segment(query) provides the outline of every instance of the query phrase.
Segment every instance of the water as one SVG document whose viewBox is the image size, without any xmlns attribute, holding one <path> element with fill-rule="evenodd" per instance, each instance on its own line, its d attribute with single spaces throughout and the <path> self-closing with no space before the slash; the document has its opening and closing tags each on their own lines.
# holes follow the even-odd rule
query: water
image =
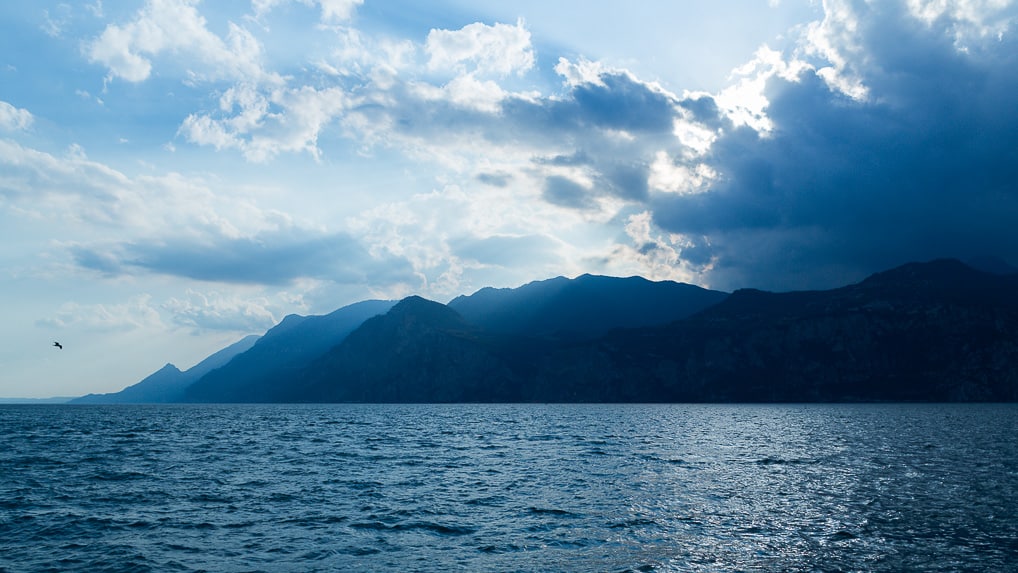
<svg viewBox="0 0 1018 573">
<path fill-rule="evenodd" d="M 1017 570 L 1018 560 L 1018 405 L 689 406 L 685 405 L 281 405 L 211 406 L 2 406 L 0 414 L 0 571 L 900 571 Z"/>
</svg>

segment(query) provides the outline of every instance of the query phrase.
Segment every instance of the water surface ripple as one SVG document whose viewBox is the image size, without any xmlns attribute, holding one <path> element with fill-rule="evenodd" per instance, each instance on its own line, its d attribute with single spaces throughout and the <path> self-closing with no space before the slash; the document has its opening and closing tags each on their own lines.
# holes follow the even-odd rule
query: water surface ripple
<svg viewBox="0 0 1018 573">
<path fill-rule="evenodd" d="M 228 405 L 176 406 L 0 406 L 0 572 L 67 571 L 841 571 L 1002 571 L 1018 569 L 1018 405 Z"/>
</svg>

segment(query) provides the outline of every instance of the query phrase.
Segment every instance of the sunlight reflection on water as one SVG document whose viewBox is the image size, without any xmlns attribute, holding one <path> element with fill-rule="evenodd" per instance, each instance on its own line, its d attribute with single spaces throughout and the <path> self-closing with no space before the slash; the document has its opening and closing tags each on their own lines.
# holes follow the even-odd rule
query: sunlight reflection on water
<svg viewBox="0 0 1018 573">
<path fill-rule="evenodd" d="M 338 570 L 423 571 L 640 570 L 646 571 L 781 570 L 1004 570 L 1018 561 L 1018 445 L 1018 407 L 1011 405 L 407 405 L 209 406 L 3 406 L 0 413 L 5 446 L 0 453 L 0 570 L 152 570 L 283 571 Z"/>
</svg>

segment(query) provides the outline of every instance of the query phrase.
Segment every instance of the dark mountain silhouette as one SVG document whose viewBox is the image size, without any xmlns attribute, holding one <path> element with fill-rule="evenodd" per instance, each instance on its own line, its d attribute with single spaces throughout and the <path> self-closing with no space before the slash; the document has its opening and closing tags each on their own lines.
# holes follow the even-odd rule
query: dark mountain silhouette
<svg viewBox="0 0 1018 573">
<path fill-rule="evenodd" d="M 276 338 L 276 331 L 304 331 L 304 323 L 289 318 L 267 334 L 257 347 L 222 370 L 210 374 L 190 388 L 187 399 L 201 401 L 461 401 L 520 400 L 530 395 L 521 384 L 533 378 L 537 357 L 545 355 L 563 341 L 591 339 L 619 327 L 664 323 L 688 315 L 728 296 L 724 293 L 673 282 L 656 283 L 637 277 L 625 279 L 585 275 L 576 279 L 559 278 L 529 284 L 517 289 L 484 289 L 468 297 L 459 297 L 447 306 L 415 297 L 404 300 L 384 316 L 366 321 L 351 337 L 322 357 L 331 344 L 296 357 L 282 357 L 289 365 L 280 368 L 281 356 L 261 350 Z M 256 366 L 243 373 L 239 368 L 255 353 L 262 358 Z M 459 315 L 460 308 L 471 318 Z"/>
<path fill-rule="evenodd" d="M 833 290 L 775 293 L 746 289 L 693 316 L 663 326 L 615 330 L 595 340 L 549 340 L 545 337 L 487 332 L 440 305 L 417 298 L 400 303 L 390 313 L 367 322 L 302 376 L 305 382 L 291 400 L 388 402 L 501 401 L 620 402 L 917 401 L 1017 400 L 1018 389 L 1018 276 L 1000 276 L 977 271 L 954 260 L 907 265 L 872 276 L 860 283 Z"/>
<path fill-rule="evenodd" d="M 386 312 L 395 302 L 371 300 L 346 306 L 326 315 L 314 316 L 288 315 L 276 326 L 265 333 L 252 348 L 234 358 L 230 363 L 203 376 L 186 389 L 184 400 L 200 402 L 262 402 L 278 400 L 288 394 L 284 387 L 309 364 L 341 341 L 367 319 Z"/>
<path fill-rule="evenodd" d="M 1011 265 L 1001 259 L 994 257 L 978 257 L 972 259 L 966 260 L 965 264 L 975 269 L 993 274 L 1008 275 L 1018 274 L 1018 268 Z"/>
<path fill-rule="evenodd" d="M 181 371 L 175 366 L 169 363 L 159 370 L 141 381 L 118 392 L 105 394 L 91 394 L 71 400 L 70 403 L 89 404 L 137 403 L 169 403 L 182 401 L 187 387 L 209 372 L 226 364 L 236 356 L 250 349 L 260 337 L 251 335 L 213 354 L 186 371 Z"/>
<path fill-rule="evenodd" d="M 595 365 L 588 369 L 589 386 L 600 389 L 606 400 L 723 401 L 1012 401 L 1018 399 L 1018 278 L 982 273 L 951 259 L 909 265 L 874 275 L 857 284 L 828 291 L 772 293 L 746 289 L 737 291 L 724 301 L 700 314 L 665 327 L 616 333 L 585 349 L 585 361 Z M 560 358 L 541 374 L 552 379 L 578 358 Z"/>
<path fill-rule="evenodd" d="M 591 276 L 543 281 L 515 289 L 486 289 L 444 305 L 413 296 L 398 303 L 371 301 L 349 306 L 322 317 L 288 317 L 249 349 L 201 377 L 185 391 L 184 400 L 238 402 L 544 402 L 1017 401 L 1018 392 L 1018 275 L 982 272 L 952 259 L 909 264 L 873 275 L 859 283 L 831 290 L 774 293 L 745 288 L 729 295 L 676 284 Z M 170 365 L 158 374 L 172 380 L 180 377 Z"/>
<path fill-rule="evenodd" d="M 470 296 L 459 296 L 447 305 L 460 313 L 467 321 L 491 332 L 532 336 L 589 340 L 602 336 L 613 329 L 660 325 L 684 318 L 723 300 L 728 294 L 687 284 L 669 281 L 655 282 L 639 277 L 620 278 L 589 275 L 584 275 L 572 280 L 561 277 L 531 283 L 515 289 L 484 288 Z"/>
<path fill-rule="evenodd" d="M 290 398 L 297 401 L 330 402 L 438 402 L 513 401 L 522 397 L 513 386 L 518 378 L 502 354 L 511 351 L 511 345 L 504 344 L 467 322 L 455 311 L 447 306 L 415 296 L 403 300 L 384 315 L 368 320 L 341 344 L 310 366 L 303 376 L 303 383 Z"/>
</svg>

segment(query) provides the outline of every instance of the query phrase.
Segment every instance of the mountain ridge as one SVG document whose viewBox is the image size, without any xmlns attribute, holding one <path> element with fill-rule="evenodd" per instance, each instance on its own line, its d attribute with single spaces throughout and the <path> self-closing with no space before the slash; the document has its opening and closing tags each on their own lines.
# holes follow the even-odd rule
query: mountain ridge
<svg viewBox="0 0 1018 573">
<path fill-rule="evenodd" d="M 87 404 L 131 403 L 169 403 L 182 401 L 187 387 L 209 372 L 226 364 L 237 355 L 250 349 L 260 337 L 256 335 L 249 335 L 204 359 L 186 371 L 179 370 L 175 365 L 168 363 L 158 370 L 137 383 L 118 392 L 105 394 L 91 394 L 70 400 L 70 403 Z"/>
<path fill-rule="evenodd" d="M 572 279 L 561 277 L 528 283 L 515 289 L 482 289 L 471 295 L 457 297 L 448 304 L 470 322 L 490 331 L 509 334 L 524 334 L 565 339 L 591 339 L 605 334 L 613 328 L 630 328 L 679 320 L 722 300 L 729 294 L 675 281 L 651 281 L 642 277 L 619 278 L 585 274 Z M 628 297 L 633 298 L 622 305 L 617 302 Z"/>
<path fill-rule="evenodd" d="M 347 316 L 342 329 L 322 338 L 328 318 L 290 315 L 263 336 L 252 348 L 188 386 L 184 401 L 301 402 L 688 402 L 1018 400 L 1018 275 L 987 273 L 950 258 L 904 265 L 876 273 L 856 283 L 828 290 L 772 292 L 744 288 L 729 294 L 666 281 L 586 275 L 532 282 L 515 289 L 485 288 L 443 304 L 412 295 L 400 301 L 377 301 L 352 315 L 348 306 L 323 317 Z"/>
<path fill-rule="evenodd" d="M 309 316 L 289 315 L 276 326 L 270 329 L 247 351 L 238 355 L 225 366 L 211 371 L 198 379 L 185 390 L 184 400 L 195 402 L 237 401 L 265 401 L 285 395 L 274 387 L 274 381 L 301 370 L 304 365 L 340 342 L 367 319 L 389 310 L 396 302 L 391 301 L 367 300 L 347 305 L 327 314 Z M 242 395 L 246 396 L 246 400 L 237 400 Z"/>
</svg>

